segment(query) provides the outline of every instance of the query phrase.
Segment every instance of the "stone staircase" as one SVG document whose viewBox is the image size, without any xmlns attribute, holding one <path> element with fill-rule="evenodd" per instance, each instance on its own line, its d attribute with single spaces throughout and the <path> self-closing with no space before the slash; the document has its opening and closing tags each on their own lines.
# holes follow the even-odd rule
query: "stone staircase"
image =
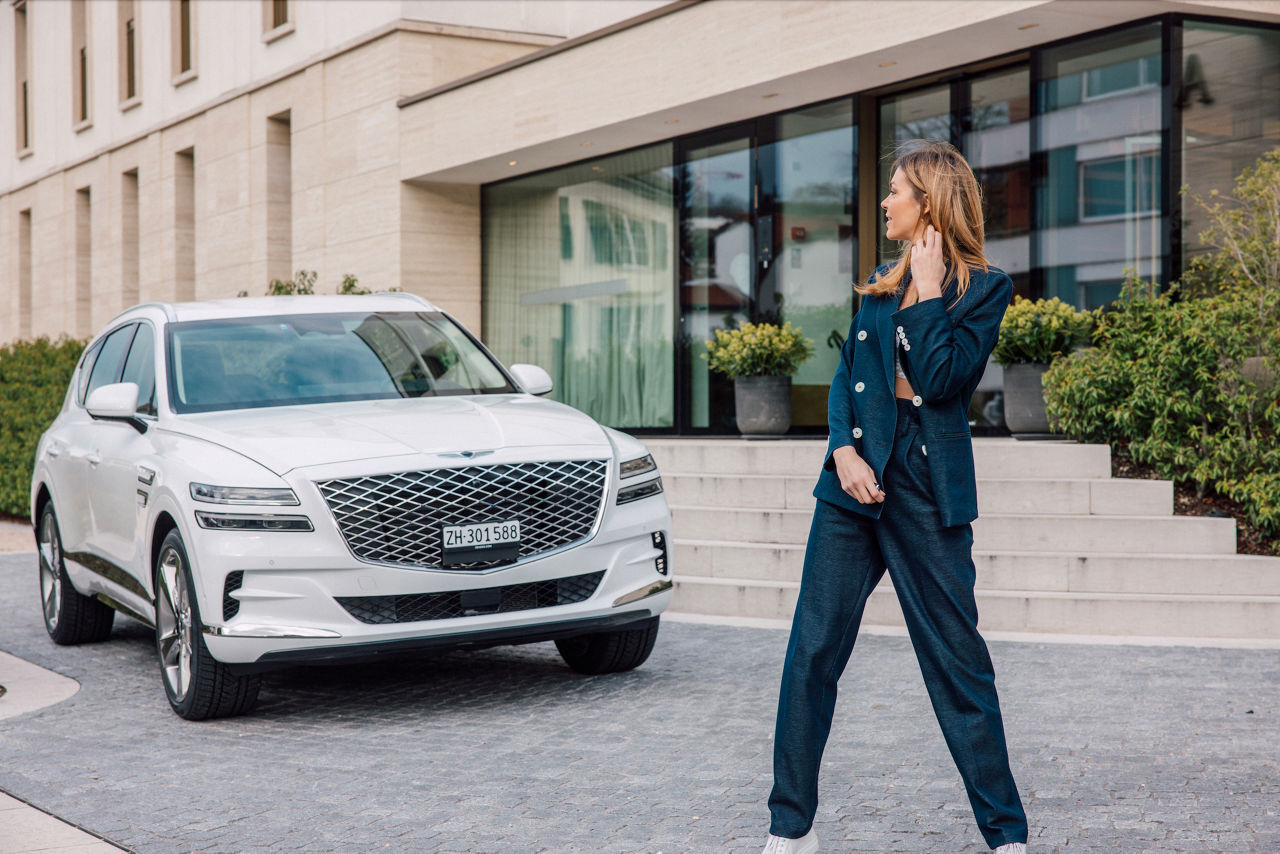
<svg viewBox="0 0 1280 854">
<path fill-rule="evenodd" d="M 1237 555 L 1233 519 L 1174 516 L 1172 482 L 1111 478 L 1109 446 L 1055 441 L 1029 442 L 998 438 L 974 439 L 980 518 L 973 523 L 978 605 L 982 630 L 1223 644 L 1280 646 L 1280 558 Z M 810 493 L 826 448 L 825 440 L 646 439 L 659 465 L 673 516 L 675 596 L 671 611 L 707 616 L 790 621 L 794 609 L 814 501 Z M 887 575 L 870 599 L 863 619 L 866 626 L 903 626 L 901 613 Z"/>
</svg>

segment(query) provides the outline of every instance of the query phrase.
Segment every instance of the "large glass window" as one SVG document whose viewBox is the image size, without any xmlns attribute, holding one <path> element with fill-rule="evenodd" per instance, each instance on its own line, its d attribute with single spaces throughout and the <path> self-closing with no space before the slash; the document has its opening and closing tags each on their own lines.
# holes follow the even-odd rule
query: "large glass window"
<svg viewBox="0 0 1280 854">
<path fill-rule="evenodd" d="M 675 224 L 672 145 L 663 144 L 485 187 L 483 197 L 484 337 L 491 348 L 504 363 L 534 363 L 548 370 L 555 384 L 551 397 L 577 408 L 608 425 L 623 428 L 669 428 L 675 426 L 673 333 L 675 325 L 672 279 Z"/>
<path fill-rule="evenodd" d="M 710 428 L 719 432 L 734 432 L 733 384 L 708 369 L 705 344 L 716 328 L 731 328 L 742 322 L 751 320 L 758 245 L 753 229 L 755 152 L 749 128 L 725 132 L 713 132 L 696 138 L 686 146 L 681 166 L 682 186 L 680 233 L 680 270 L 681 334 L 686 370 L 684 387 L 690 427 L 697 429 Z M 767 237 L 762 234 L 761 246 L 769 245 Z"/>
<path fill-rule="evenodd" d="M 1161 277 L 1168 244 L 1168 224 L 1162 210 L 1162 44 L 1160 24 L 1149 24 L 1048 49 L 1040 54 L 1039 112 L 1034 121 L 1035 152 L 1040 162 L 1035 190 L 1037 225 L 1032 259 L 1042 272 L 1045 297 L 1056 297 L 1085 309 L 1107 304 L 1117 296 L 1127 269 L 1147 278 Z"/>
<path fill-rule="evenodd" d="M 879 119 L 880 160 L 878 173 L 879 181 L 877 203 L 888 195 L 894 151 L 905 141 L 917 139 L 933 139 L 952 142 L 953 116 L 950 85 L 943 84 L 936 86 L 880 98 Z M 885 237 L 883 226 L 878 231 L 879 246 L 878 263 L 885 263 L 895 259 L 900 251 L 899 245 Z"/>
<path fill-rule="evenodd" d="M 1229 192 L 1237 175 L 1266 152 L 1280 145 L 1280 39 L 1280 30 L 1187 21 L 1183 35 L 1183 58 L 1182 91 L 1176 95 L 1182 112 L 1183 142 L 1183 181 L 1205 198 L 1214 190 Z M 1206 225 L 1202 211 L 1189 199 L 1183 202 L 1183 248 L 1190 255 L 1205 249 L 1198 236 Z"/>
<path fill-rule="evenodd" d="M 857 246 L 854 213 L 857 136 L 853 118 L 853 100 L 848 98 L 779 115 L 773 124 L 774 142 L 760 145 L 762 232 L 772 233 L 773 244 L 762 265 L 757 312 L 761 318 L 792 322 L 814 341 L 815 353 L 792 378 L 792 422 L 794 426 L 826 427 L 828 390 L 853 313 L 852 281 L 856 275 Z"/>
</svg>

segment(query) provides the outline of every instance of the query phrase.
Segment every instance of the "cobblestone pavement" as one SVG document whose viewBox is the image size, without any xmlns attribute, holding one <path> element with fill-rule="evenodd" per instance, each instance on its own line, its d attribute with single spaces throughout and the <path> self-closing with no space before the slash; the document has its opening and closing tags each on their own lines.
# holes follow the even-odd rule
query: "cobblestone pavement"
<svg viewBox="0 0 1280 854">
<path fill-rule="evenodd" d="M 40 625 L 33 555 L 0 555 L 0 648 L 78 680 L 83 687 L 72 699 L 7 721 L 0 730 L 0 787 L 144 854 L 171 852 L 758 852 L 766 829 L 772 719 L 786 633 L 776 630 L 667 622 L 649 664 L 632 673 L 586 678 L 567 670 L 550 644 L 407 659 L 375 666 L 296 669 L 268 676 L 259 709 L 251 717 L 197 724 L 174 717 L 165 703 L 148 630 L 123 617 L 106 643 L 75 648 L 54 647 Z M 992 643 L 1013 761 L 1033 827 L 1032 852 L 1280 852 L 1280 661 L 1274 651 L 1014 643 Z M 824 769 L 817 827 L 826 852 L 978 852 L 985 850 L 932 714 L 909 644 L 903 637 L 863 636 L 850 664 Z"/>
</svg>

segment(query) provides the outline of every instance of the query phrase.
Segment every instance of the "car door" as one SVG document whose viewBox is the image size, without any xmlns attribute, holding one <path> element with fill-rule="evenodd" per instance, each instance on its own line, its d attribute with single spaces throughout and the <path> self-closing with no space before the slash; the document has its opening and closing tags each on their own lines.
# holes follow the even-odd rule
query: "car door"
<svg viewBox="0 0 1280 854">
<path fill-rule="evenodd" d="M 142 527 L 149 490 L 140 480 L 140 464 L 152 457 L 154 448 L 151 426 L 155 413 L 156 361 L 155 334 L 151 325 L 145 321 L 138 323 L 118 381 L 135 383 L 139 388 L 137 416 L 149 428 L 143 432 L 131 424 L 120 421 L 96 421 L 94 427 L 95 454 L 99 462 L 88 469 L 88 488 L 93 524 L 90 545 L 92 551 L 134 576 L 144 589 L 149 587 L 146 568 L 140 559 Z"/>
<path fill-rule="evenodd" d="M 90 548 L 94 528 L 93 507 L 90 497 L 90 472 L 102 462 L 98 450 L 99 423 L 90 417 L 83 405 L 89 394 L 98 387 L 117 381 L 137 326 L 130 323 L 106 335 L 86 359 L 75 404 L 61 428 L 51 440 L 50 454 L 56 454 L 53 461 L 53 493 L 64 550 L 68 558 L 77 561 L 79 555 Z"/>
</svg>

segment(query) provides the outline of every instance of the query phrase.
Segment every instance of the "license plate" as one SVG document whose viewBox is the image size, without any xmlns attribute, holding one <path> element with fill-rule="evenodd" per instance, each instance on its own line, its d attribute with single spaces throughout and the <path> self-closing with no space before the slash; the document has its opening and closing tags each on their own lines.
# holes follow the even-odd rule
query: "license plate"
<svg viewBox="0 0 1280 854">
<path fill-rule="evenodd" d="M 513 560 L 518 557 L 520 541 L 520 528 L 518 520 L 506 520 L 465 525 L 442 525 L 443 558 L 445 566 L 481 561 Z"/>
</svg>

